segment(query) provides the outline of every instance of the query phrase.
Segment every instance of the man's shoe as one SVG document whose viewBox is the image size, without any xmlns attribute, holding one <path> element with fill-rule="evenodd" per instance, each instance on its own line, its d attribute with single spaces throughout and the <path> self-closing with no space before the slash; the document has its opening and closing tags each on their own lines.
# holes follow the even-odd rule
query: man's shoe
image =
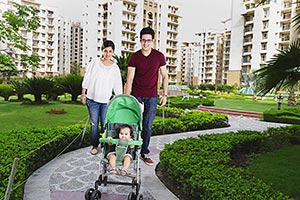
<svg viewBox="0 0 300 200">
<path fill-rule="evenodd" d="M 141 156 L 141 158 L 144 162 L 146 164 L 150 166 L 152 166 L 154 163 L 152 160 L 148 155 L 143 155 L 145 156 Z"/>
</svg>

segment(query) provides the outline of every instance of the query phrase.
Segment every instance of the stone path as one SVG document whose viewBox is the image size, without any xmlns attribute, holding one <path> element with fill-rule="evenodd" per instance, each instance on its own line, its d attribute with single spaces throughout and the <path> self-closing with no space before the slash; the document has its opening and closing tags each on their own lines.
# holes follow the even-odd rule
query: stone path
<svg viewBox="0 0 300 200">
<path fill-rule="evenodd" d="M 24 200 L 84 200 L 84 192 L 89 188 L 93 187 L 94 183 L 97 179 L 100 171 L 100 155 L 93 156 L 89 154 L 89 146 L 60 156 L 39 169 L 29 178 L 25 186 Z M 170 143 L 181 138 L 196 137 L 200 134 L 211 134 L 222 133 L 241 130 L 251 130 L 262 131 L 270 127 L 286 126 L 286 124 L 272 123 L 260 121 L 256 119 L 243 117 L 230 116 L 229 121 L 231 127 L 182 133 L 157 136 L 152 136 L 150 147 L 151 152 L 150 156 L 157 164 L 159 161 L 159 152 L 163 149 L 165 144 Z M 179 199 L 165 187 L 155 175 L 155 166 L 148 166 L 141 162 L 140 162 L 142 181 L 141 192 L 146 200 L 160 200 L 164 199 L 169 200 Z M 100 189 L 104 194 L 102 199 L 116 200 L 127 199 L 127 195 L 131 190 L 131 186 L 111 185 Z M 115 180 L 120 180 L 120 176 L 114 176 Z"/>
</svg>

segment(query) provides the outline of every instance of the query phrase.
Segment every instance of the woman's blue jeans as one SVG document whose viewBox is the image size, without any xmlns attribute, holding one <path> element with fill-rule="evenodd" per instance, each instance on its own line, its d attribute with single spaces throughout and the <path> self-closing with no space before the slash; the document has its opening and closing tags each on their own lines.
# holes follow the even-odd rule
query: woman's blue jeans
<svg viewBox="0 0 300 200">
<path fill-rule="evenodd" d="M 104 122 L 107 103 L 99 103 L 87 98 L 86 100 L 86 104 L 88 108 L 89 113 L 89 117 L 91 128 L 90 132 L 91 138 L 91 145 L 94 147 L 98 147 L 99 143 L 99 118 L 100 120 L 101 130 L 100 132 L 103 133 L 104 131 Z"/>
<path fill-rule="evenodd" d="M 141 151 L 141 155 L 142 157 L 150 152 L 149 148 L 150 140 L 152 132 L 152 127 L 153 121 L 155 117 L 156 113 L 157 102 L 158 98 L 157 97 L 153 97 L 145 98 L 137 97 L 137 100 L 143 103 L 144 105 L 143 120 L 143 124 L 142 122 L 143 127 L 141 136 L 143 140 L 142 148 Z"/>
</svg>

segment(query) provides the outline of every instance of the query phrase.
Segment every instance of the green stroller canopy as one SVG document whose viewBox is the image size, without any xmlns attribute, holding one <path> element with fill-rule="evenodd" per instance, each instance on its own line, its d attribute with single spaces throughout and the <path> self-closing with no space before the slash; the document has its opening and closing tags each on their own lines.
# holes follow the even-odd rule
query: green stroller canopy
<svg viewBox="0 0 300 200">
<path fill-rule="evenodd" d="M 107 123 L 135 124 L 139 126 L 140 127 L 142 119 L 141 118 L 141 111 L 140 106 L 136 98 L 130 95 L 118 95 L 112 99 L 108 105 L 106 112 L 106 114 L 104 124 L 107 125 Z"/>
</svg>

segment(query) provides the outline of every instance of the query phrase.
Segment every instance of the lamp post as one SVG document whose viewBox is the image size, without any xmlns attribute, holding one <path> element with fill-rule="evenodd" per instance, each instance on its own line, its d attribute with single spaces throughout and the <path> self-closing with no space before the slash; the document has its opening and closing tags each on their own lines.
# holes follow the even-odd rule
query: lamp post
<svg viewBox="0 0 300 200">
<path fill-rule="evenodd" d="M 278 107 L 277 109 L 280 110 L 281 109 L 281 105 L 283 101 L 283 98 L 281 94 L 280 94 L 277 99 Z"/>
<path fill-rule="evenodd" d="M 200 98 L 200 106 L 202 106 L 202 105 L 203 101 L 202 103 L 203 99 L 203 94 L 201 89 L 199 96 Z"/>
</svg>

